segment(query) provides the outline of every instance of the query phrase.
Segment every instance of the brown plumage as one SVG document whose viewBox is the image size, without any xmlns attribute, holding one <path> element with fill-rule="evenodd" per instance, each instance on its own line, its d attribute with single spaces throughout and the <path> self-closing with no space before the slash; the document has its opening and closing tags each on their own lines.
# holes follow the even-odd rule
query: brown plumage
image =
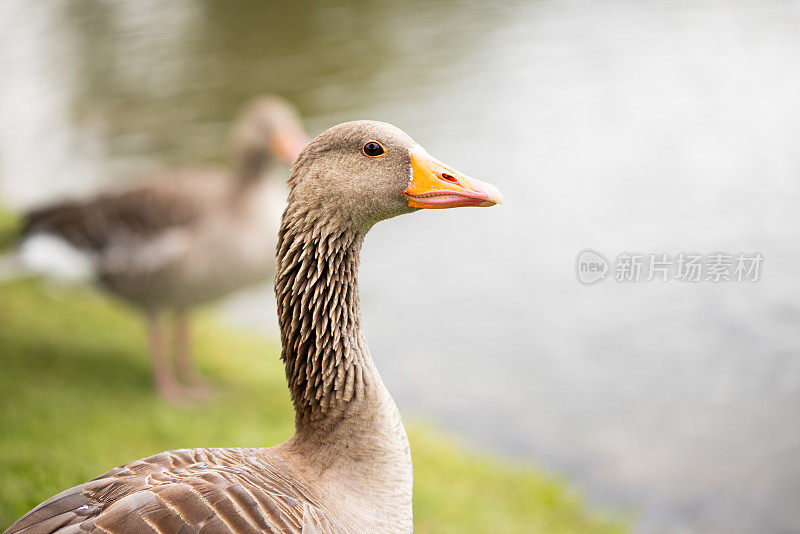
<svg viewBox="0 0 800 534">
<path fill-rule="evenodd" d="M 142 309 L 148 316 L 155 381 L 161 394 L 174 400 L 187 393 L 196 395 L 204 389 L 191 361 L 187 313 L 193 307 L 273 277 L 275 266 L 270 241 L 277 232 L 285 195 L 282 184 L 272 165 L 277 160 L 292 162 L 306 140 L 299 117 L 289 104 L 275 97 L 262 97 L 246 108 L 234 126 L 233 135 L 234 151 L 232 169 L 228 174 L 205 170 L 183 169 L 162 172 L 134 189 L 104 193 L 88 199 L 63 202 L 29 212 L 25 218 L 21 257 L 36 270 L 47 272 L 52 263 L 57 276 L 59 263 L 70 263 L 51 253 L 52 259 L 46 257 L 49 250 L 67 249 L 69 256 L 77 256 L 79 272 Z M 175 314 L 176 363 L 179 376 L 190 389 L 183 388 L 174 377 L 172 366 L 165 353 L 161 316 L 167 312 Z"/>
<path fill-rule="evenodd" d="M 118 232 L 150 239 L 170 229 L 193 225 L 204 215 L 203 207 L 213 203 L 214 199 L 227 192 L 227 184 L 210 173 L 202 177 L 200 172 L 192 170 L 179 170 L 166 173 L 135 189 L 112 193 L 105 193 L 86 200 L 67 201 L 29 211 L 24 216 L 22 232 L 24 236 L 36 232 L 49 232 L 59 234 L 78 248 L 100 252 L 110 247 Z"/>
<path fill-rule="evenodd" d="M 112 470 L 96 479 L 56 495 L 16 523 L 9 532 L 31 533 L 42 532 L 157 532 L 166 533 L 189 532 L 302 532 L 304 523 L 318 527 L 321 532 L 330 531 L 327 519 L 319 505 L 320 498 L 311 490 L 293 482 L 281 474 L 288 466 L 278 457 L 271 457 L 262 449 L 186 449 L 162 453 Z"/>
<path fill-rule="evenodd" d="M 367 231 L 380 220 L 411 211 L 410 202 L 439 207 L 494 204 L 501 199 L 495 190 L 468 178 L 430 158 L 404 132 L 384 123 L 359 121 L 330 128 L 306 147 L 293 168 L 288 205 L 282 218 L 278 249 L 278 269 L 275 284 L 286 374 L 296 414 L 296 434 L 282 445 L 260 449 L 202 449 L 170 451 L 114 469 L 94 480 L 61 493 L 31 511 L 8 530 L 6 534 L 155 532 L 161 533 L 332 532 L 410 532 L 412 528 L 412 469 L 409 445 L 400 416 L 373 363 L 361 327 L 357 279 L 359 252 Z M 366 157 L 361 150 L 368 142 L 381 142 L 382 157 Z"/>
</svg>

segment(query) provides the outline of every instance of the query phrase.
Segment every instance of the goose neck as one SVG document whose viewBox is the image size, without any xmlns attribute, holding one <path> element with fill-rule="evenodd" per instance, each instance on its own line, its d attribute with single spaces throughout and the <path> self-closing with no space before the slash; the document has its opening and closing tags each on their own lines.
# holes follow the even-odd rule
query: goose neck
<svg viewBox="0 0 800 534">
<path fill-rule="evenodd" d="M 360 250 L 365 232 L 325 231 L 326 224 L 304 226 L 301 220 L 291 217 L 291 205 L 284 217 L 278 243 L 278 269 L 275 286 L 283 349 L 282 356 L 296 413 L 296 434 L 286 445 L 302 457 L 310 478 L 330 487 L 349 501 L 349 508 L 370 519 L 377 533 L 384 524 L 396 530 L 398 525 L 410 525 L 412 468 L 408 440 L 395 404 L 385 387 L 373 363 L 361 327 L 357 277 Z"/>
</svg>

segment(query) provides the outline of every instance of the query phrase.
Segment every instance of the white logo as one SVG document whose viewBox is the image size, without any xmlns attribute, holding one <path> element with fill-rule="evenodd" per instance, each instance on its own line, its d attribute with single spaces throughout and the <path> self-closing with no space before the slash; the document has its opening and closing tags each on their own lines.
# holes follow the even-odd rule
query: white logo
<svg viewBox="0 0 800 534">
<path fill-rule="evenodd" d="M 760 252 L 731 254 L 720 252 L 711 254 L 685 253 L 674 254 L 664 253 L 657 254 L 649 253 L 623 252 L 618 254 L 612 264 L 602 254 L 592 249 L 584 249 L 578 253 L 575 266 L 577 279 L 584 285 L 592 285 L 608 278 L 621 283 L 661 281 L 666 282 L 670 280 L 695 283 L 700 282 L 722 283 L 727 282 L 754 283 L 759 281 L 764 257 Z"/>
<path fill-rule="evenodd" d="M 576 274 L 578 279 L 582 284 L 591 285 L 599 282 L 605 279 L 609 274 L 610 270 L 608 261 L 603 255 L 596 251 L 591 249 L 584 249 L 578 253 L 576 260 Z"/>
</svg>

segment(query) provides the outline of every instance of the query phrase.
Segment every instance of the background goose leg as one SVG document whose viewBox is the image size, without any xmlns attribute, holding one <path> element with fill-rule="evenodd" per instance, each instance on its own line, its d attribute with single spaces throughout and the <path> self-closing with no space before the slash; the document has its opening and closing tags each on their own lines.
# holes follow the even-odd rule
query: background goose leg
<svg viewBox="0 0 800 534">
<path fill-rule="evenodd" d="M 157 313 L 148 314 L 148 322 L 147 326 L 149 346 L 154 379 L 159 394 L 166 399 L 172 401 L 178 400 L 181 396 L 181 388 L 174 376 L 172 368 L 167 357 L 165 343 L 163 328 L 161 322 Z"/>
<path fill-rule="evenodd" d="M 197 370 L 194 364 L 191 342 L 191 334 L 189 313 L 184 310 L 180 310 L 175 313 L 174 320 L 174 333 L 173 341 L 178 374 L 180 380 L 190 388 L 188 392 L 192 397 L 199 398 L 209 397 L 213 392 L 213 389 Z"/>
</svg>

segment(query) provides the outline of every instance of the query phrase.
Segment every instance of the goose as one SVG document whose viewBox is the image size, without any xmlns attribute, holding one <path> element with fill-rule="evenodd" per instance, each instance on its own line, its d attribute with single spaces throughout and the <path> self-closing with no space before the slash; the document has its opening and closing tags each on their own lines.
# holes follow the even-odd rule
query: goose
<svg viewBox="0 0 800 534">
<path fill-rule="evenodd" d="M 24 230 L 16 258 L 24 271 L 50 275 L 66 281 L 91 280 L 142 310 L 146 316 L 154 380 L 159 394 L 173 401 L 204 396 L 211 391 L 193 365 L 190 343 L 190 309 L 250 285 L 269 280 L 275 273 L 275 259 L 269 245 L 270 236 L 276 236 L 285 199 L 284 180 L 277 175 L 275 162 L 291 163 L 308 140 L 297 112 L 287 101 L 275 96 L 264 96 L 249 104 L 240 115 L 233 128 L 233 165 L 227 176 L 213 170 L 175 169 L 159 173 L 133 189 L 103 193 L 88 199 L 62 202 L 28 212 L 24 218 Z M 163 322 L 167 314 L 174 315 L 174 363 L 168 358 Z"/>
<path fill-rule="evenodd" d="M 303 532 L 369 533 L 412 532 L 412 466 L 409 444 L 398 409 L 378 374 L 362 331 L 357 278 L 360 250 L 366 234 L 376 222 L 420 209 L 494 205 L 503 199 L 494 186 L 475 180 L 434 159 L 400 129 L 383 122 L 357 121 L 333 126 L 307 145 L 296 161 L 289 179 L 290 191 L 279 232 L 275 286 L 285 371 L 295 412 L 295 433 L 287 442 L 268 448 L 213 448 L 172 450 L 118 467 L 86 483 L 60 493 L 29 512 L 7 530 L 7 534 L 102 532 L 197 532 L 210 533 Z"/>
</svg>

